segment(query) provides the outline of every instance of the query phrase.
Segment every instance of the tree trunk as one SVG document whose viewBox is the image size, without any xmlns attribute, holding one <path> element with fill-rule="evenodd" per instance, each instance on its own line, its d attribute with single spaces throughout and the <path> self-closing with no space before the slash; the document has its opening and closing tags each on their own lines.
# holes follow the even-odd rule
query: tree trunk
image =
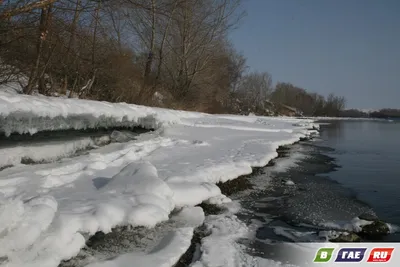
<svg viewBox="0 0 400 267">
<path fill-rule="evenodd" d="M 68 76 L 71 75 L 70 71 L 76 57 L 72 58 L 72 61 L 71 58 L 71 52 L 73 52 L 75 44 L 76 38 L 76 31 L 81 12 L 81 0 L 76 0 L 76 2 L 73 19 L 71 23 L 69 31 L 70 31 L 70 37 L 68 42 L 66 54 L 64 60 L 64 64 L 63 69 L 64 73 L 63 85 L 61 91 L 62 93 L 66 93 L 69 86 L 68 81 L 70 80 Z"/>
<path fill-rule="evenodd" d="M 149 75 L 151 71 L 151 68 L 153 60 L 154 53 L 155 39 L 155 30 L 156 32 L 155 25 L 155 5 L 154 0 L 152 0 L 151 5 L 152 5 L 151 9 L 152 15 L 152 25 L 151 38 L 150 42 L 149 53 L 145 68 L 144 76 L 144 80 L 146 84 Z"/>
<path fill-rule="evenodd" d="M 138 100 L 142 102 L 146 102 L 148 97 L 147 96 L 146 91 L 149 81 L 149 77 L 151 72 L 151 68 L 153 63 L 154 56 L 155 38 L 156 24 L 155 26 L 156 21 L 155 8 L 155 0 L 151 0 L 151 8 L 152 24 L 151 26 L 152 28 L 150 40 L 149 52 L 145 67 L 143 78 L 143 82 L 138 96 Z"/>
<path fill-rule="evenodd" d="M 94 26 L 92 42 L 92 70 L 94 73 L 95 67 L 95 63 L 96 45 L 97 32 L 99 17 L 99 13 L 101 5 L 101 0 L 100 2 L 99 0 L 98 5 L 95 10 L 94 19 Z"/>
<path fill-rule="evenodd" d="M 176 0 L 174 4 L 174 6 L 168 19 L 167 24 L 165 28 L 160 46 L 159 51 L 159 58 L 157 69 L 157 73 L 152 87 L 147 90 L 146 91 L 145 101 L 146 101 L 151 98 L 154 94 L 158 85 L 161 74 L 161 70 L 163 62 L 163 58 L 164 48 L 165 43 L 172 20 L 174 14 L 178 3 L 178 0 Z"/>
<path fill-rule="evenodd" d="M 50 18 L 51 10 L 51 4 L 50 6 L 42 8 L 40 20 L 38 37 L 37 46 L 37 54 L 34 66 L 33 65 L 29 79 L 28 84 L 24 89 L 24 93 L 27 94 L 31 94 L 33 90 L 33 89 L 37 83 L 39 71 L 40 64 L 43 50 L 44 43 L 46 39 L 48 32 L 48 23 Z"/>
<path fill-rule="evenodd" d="M 73 20 L 70 26 L 70 37 L 67 49 L 67 65 L 69 62 L 69 60 L 70 50 L 74 48 L 73 47 L 75 43 L 76 35 L 76 31 L 77 25 L 80 15 L 81 9 L 80 11 L 81 0 L 77 0 L 76 3 Z"/>
</svg>

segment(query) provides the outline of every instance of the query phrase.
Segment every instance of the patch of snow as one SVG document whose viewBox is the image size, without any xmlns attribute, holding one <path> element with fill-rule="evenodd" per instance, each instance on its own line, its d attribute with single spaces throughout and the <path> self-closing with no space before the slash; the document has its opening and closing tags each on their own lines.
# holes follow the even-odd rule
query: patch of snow
<svg viewBox="0 0 400 267">
<path fill-rule="evenodd" d="M 336 230 L 340 230 L 352 232 L 359 232 L 361 231 L 363 226 L 368 225 L 373 223 L 373 221 L 369 221 L 361 219 L 357 217 L 355 217 L 349 222 L 326 222 L 321 224 L 323 227 L 332 229 Z"/>
<path fill-rule="evenodd" d="M 288 155 L 290 156 L 286 158 L 282 158 L 276 161 L 274 166 L 272 166 L 271 171 L 276 172 L 283 172 L 293 167 L 297 166 L 298 162 L 302 159 L 306 158 L 307 156 L 306 154 L 297 152 L 295 152 Z"/>
<path fill-rule="evenodd" d="M 40 165 L 18 165 L 1 171 L 0 191 L 3 195 L 0 201 L 0 257 L 7 257 L 6 262 L 0 263 L 6 266 L 25 266 L 56 267 L 62 261 L 75 256 L 85 244 L 85 238 L 99 231 L 110 232 L 113 227 L 127 224 L 150 227 L 167 220 L 172 210 L 193 206 L 205 201 L 235 208 L 235 204 L 222 194 L 216 183 L 228 181 L 252 172 L 252 167 L 262 167 L 277 155 L 278 146 L 291 144 L 310 134 L 309 129 L 316 125 L 313 121 L 282 117 L 278 118 L 208 114 L 160 109 L 121 103 L 115 104 L 104 102 L 36 96 L 15 95 L 0 92 L 0 131 L 6 134 L 68 129 L 78 129 L 125 126 L 138 126 L 157 129 L 126 143 L 114 143 L 92 150 L 88 154 Z M 238 248 L 234 240 L 248 230 L 233 217 L 211 220 L 213 234 L 203 242 L 200 264 L 207 266 L 215 266 L 226 256 L 228 266 L 239 260 Z M 125 254 L 110 261 L 94 263 L 104 266 L 122 266 L 126 263 L 135 261 L 135 266 L 171 266 L 189 246 L 194 226 L 186 226 L 171 232 L 167 239 L 153 254 Z M 62 155 L 67 148 L 58 146 L 43 151 L 33 149 L 31 155 L 41 157 L 48 151 L 49 155 Z M 246 254 L 240 254 L 246 262 L 245 266 L 252 266 L 253 258 Z M 201 215 L 193 217 L 194 222 L 202 219 Z M 1 157 L 10 160 L 8 155 L 2 153 Z M 191 217 L 191 212 L 181 215 Z"/>
<path fill-rule="evenodd" d="M 396 233 L 400 232 L 400 227 L 397 225 L 392 224 L 388 223 L 387 224 L 389 228 L 390 233 Z"/>
<path fill-rule="evenodd" d="M 294 265 L 286 265 L 280 262 L 275 261 L 258 257 L 251 256 L 245 252 L 245 247 L 237 242 L 238 239 L 247 237 L 253 234 L 249 228 L 234 215 L 230 214 L 223 215 L 213 215 L 206 218 L 205 224 L 210 235 L 202 239 L 200 250 L 201 255 L 199 259 L 191 264 L 190 267 L 218 267 L 222 266 L 226 267 L 245 266 L 255 267 L 268 266 L 274 267 L 291 266 Z"/>
<path fill-rule="evenodd" d="M 11 94 L 21 94 L 23 90 L 22 87 L 19 82 L 9 82 L 5 84 L 0 84 L 0 91 L 5 92 Z"/>
<path fill-rule="evenodd" d="M 205 215 L 203 209 L 199 207 L 184 207 L 178 214 L 173 217 L 173 221 L 177 223 L 178 224 L 182 224 L 183 222 L 184 227 L 191 227 L 195 228 L 198 227 L 203 224 L 203 223 L 205 219 Z"/>
<path fill-rule="evenodd" d="M 282 236 L 294 242 L 312 242 L 318 240 L 316 237 L 316 232 L 314 231 L 307 231 L 303 232 L 301 231 L 297 231 L 291 228 L 279 226 L 274 226 L 273 229 L 275 234 L 278 235 Z"/>
<path fill-rule="evenodd" d="M 179 259 L 182 254 L 189 248 L 193 234 L 194 228 L 200 226 L 203 222 L 205 217 L 202 209 L 198 207 L 189 207 L 184 209 L 172 219 L 176 221 L 182 226 L 178 225 L 176 229 L 169 231 L 164 237 L 152 250 L 146 253 L 142 252 L 127 253 L 110 260 L 95 262 L 86 266 L 90 267 L 123 267 L 127 266 L 148 267 L 169 267 L 174 265 Z"/>
<path fill-rule="evenodd" d="M 288 180 L 284 183 L 287 185 L 292 186 L 296 184 L 292 181 L 292 180 Z"/>
<path fill-rule="evenodd" d="M 206 202 L 207 204 L 220 205 L 232 202 L 233 201 L 229 198 L 222 194 L 218 195 L 219 196 L 209 198 Z"/>
</svg>

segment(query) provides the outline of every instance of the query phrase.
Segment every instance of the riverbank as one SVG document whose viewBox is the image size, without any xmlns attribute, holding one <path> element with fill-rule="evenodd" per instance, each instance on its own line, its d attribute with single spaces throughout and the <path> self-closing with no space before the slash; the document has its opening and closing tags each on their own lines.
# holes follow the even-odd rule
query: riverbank
<svg viewBox="0 0 400 267">
<path fill-rule="evenodd" d="M 269 161 L 268 164 L 262 167 L 255 167 L 251 174 L 240 176 L 238 178 L 222 183 L 217 184 L 223 194 L 229 197 L 240 192 L 247 190 L 251 190 L 254 188 L 254 184 L 251 182 L 251 178 L 255 176 L 259 175 L 263 173 L 263 169 L 267 167 L 274 166 L 276 159 L 281 158 L 287 156 L 289 145 L 284 146 L 280 146 L 276 151 L 277 153 L 277 157 Z M 174 267 L 186 267 L 193 263 L 193 259 L 200 258 L 201 252 L 200 250 L 201 246 L 202 239 L 206 237 L 211 234 L 207 230 L 207 226 L 204 224 L 199 227 L 195 229 L 193 238 L 192 238 L 190 247 L 189 248 Z M 229 212 L 226 207 L 213 204 L 207 204 L 203 203 L 199 205 L 203 210 L 206 216 L 216 215 L 215 216 L 223 214 L 225 212 Z M 275 264 L 279 264 L 278 262 Z"/>
<path fill-rule="evenodd" d="M 16 164 L 0 171 L 1 209 L 5 212 L 0 214 L 1 231 L 7 233 L 0 238 L 1 265 L 24 266 L 33 262 L 34 266 L 121 266 L 129 262 L 137 263 L 137 266 L 171 266 L 193 262 L 193 266 L 236 266 L 239 262 L 245 265 L 252 262 L 280 266 L 278 262 L 262 256 L 252 256 L 243 240 L 253 240 L 263 223 L 271 222 L 270 214 L 264 213 L 263 221 L 245 221 L 261 211 L 248 209 L 246 201 L 272 206 L 286 212 L 279 215 L 286 224 L 295 218 L 312 219 L 315 214 L 325 214 L 323 209 L 311 213 L 306 208 L 316 203 L 316 208 L 331 204 L 332 198 L 343 207 L 348 205 L 347 199 L 328 194 L 331 199 L 313 203 L 313 192 L 320 194 L 318 198 L 324 198 L 324 190 L 315 185 L 323 180 L 297 167 L 298 176 L 279 177 L 264 174 L 272 169 L 282 175 L 292 160 L 292 148 L 317 133 L 318 125 L 312 120 L 285 117 L 257 117 L 257 116 L 211 115 L 173 110 L 154 109 L 135 105 L 100 103 L 85 100 L 53 100 L 65 108 L 63 113 L 51 106 L 53 98 L 16 96 L 1 99 L 0 116 L 5 123 L 2 129 L 5 139 L 29 133 L 40 137 L 40 133 L 58 131 L 60 137 L 69 130 L 67 141 L 61 140 L 54 149 L 57 156 L 77 130 L 135 126 L 154 130 L 135 134 L 134 137 L 94 147 L 84 153 L 26 165 L 26 162 L 13 161 Z M 302 167 L 318 165 L 318 172 L 331 170 L 332 167 L 338 167 L 330 163 L 330 158 L 314 152 L 298 153 L 296 160 L 303 160 Z M 43 139 L 39 145 L 32 137 L 29 146 L 41 149 Z M 43 105 L 35 110 L 30 101 L 34 100 Z M 288 236 L 285 229 L 274 227 L 282 235 Z M 309 237 L 315 238 L 315 229 L 303 228 L 312 233 Z M 11 148 L 23 147 L 20 139 Z M 290 154 L 289 164 L 280 162 Z M 314 159 L 310 162 L 304 159 L 304 153 Z M 292 206 L 281 206 L 281 198 Z M 301 185 L 304 181 L 300 179 L 306 174 L 308 183 Z M 263 196 L 278 202 L 264 202 Z M 274 188 L 276 193 L 270 194 L 269 189 Z M 13 221 L 8 220 L 11 211 Z M 289 235 L 297 232 L 289 229 Z M 87 118 L 96 118 L 93 122 Z M 243 207 L 248 210 L 243 214 Z"/>
<path fill-rule="evenodd" d="M 89 257 L 86 263 L 92 266 L 120 265 L 127 260 L 153 266 L 167 263 L 173 265 L 189 247 L 194 229 L 204 221 L 203 209 L 193 207 L 201 203 L 230 205 L 231 199 L 223 194 L 217 184 L 229 181 L 252 172 L 252 167 L 261 167 L 277 156 L 276 149 L 280 146 L 292 143 L 315 132 L 313 121 L 288 118 L 222 115 L 213 115 L 191 112 L 167 110 L 124 104 L 99 103 L 94 101 L 13 95 L 0 95 L 0 117 L 3 122 L 1 130 L 5 135 L 29 133 L 33 135 L 45 131 L 57 131 L 119 127 L 140 127 L 155 130 L 137 135 L 133 140 L 110 144 L 90 150 L 83 154 L 30 165 L 18 163 L 0 172 L 1 206 L 5 213 L 0 214 L 1 231 L 6 231 L 0 240 L 2 264 L 22 266 L 29 265 L 55 267 L 61 262 L 77 256 L 96 233 L 112 234 L 114 229 L 127 225 L 150 229 L 166 223 L 166 227 L 160 228 L 160 232 L 143 247 L 132 248 L 124 243 L 125 249 L 112 251 L 105 250 L 94 257 Z M 245 231 L 238 222 L 232 222 L 238 231 Z M 169 227 L 167 222 L 173 218 L 174 223 Z M 14 221 L 8 221 L 10 211 Z M 203 247 L 209 236 L 203 239 Z M 56 149 L 63 146 L 62 141 Z"/>
<path fill-rule="evenodd" d="M 335 152 L 335 148 L 325 146 L 321 136 L 312 142 L 304 140 L 278 151 L 279 156 L 273 160 L 265 168 L 258 168 L 250 175 L 241 177 L 234 181 L 223 184 L 221 188 L 234 202 L 241 206 L 233 210 L 217 208 L 211 209 L 207 227 L 201 229 L 224 229 L 217 222 L 226 219 L 225 223 L 231 223 L 238 220 L 244 224 L 234 229 L 247 229 L 246 233 L 237 234 L 234 230 L 226 233 L 225 240 L 229 240 L 229 236 L 237 242 L 236 252 L 250 255 L 256 259 L 275 260 L 267 264 L 273 266 L 290 258 L 284 253 L 280 253 L 283 247 L 279 245 L 288 242 L 366 242 L 399 242 L 398 227 L 391 221 L 382 222 L 375 213 L 380 214 L 380 210 L 374 210 L 372 206 L 358 198 L 355 190 L 329 178 L 332 173 L 338 173 L 342 167 L 337 160 L 329 155 Z M 213 246 L 219 253 L 223 253 L 219 248 Z M 194 242 L 201 242 L 198 237 Z M 202 232 L 203 238 L 208 236 Z M 188 266 L 187 263 L 178 266 Z M 247 258 L 244 254 L 241 258 Z M 209 248 L 206 252 L 211 253 Z"/>
<path fill-rule="evenodd" d="M 345 162 L 339 161 L 340 157 L 344 152 L 334 147 L 327 146 L 326 139 L 342 145 L 352 152 L 351 156 L 351 166 L 357 167 L 359 173 L 362 159 L 353 155 L 360 152 L 354 146 L 358 140 L 365 140 L 355 132 L 355 140 L 351 139 L 353 146 L 349 147 L 345 138 L 342 142 L 339 136 L 347 135 L 332 126 L 326 129 L 324 125 L 321 129 L 321 135 L 312 142 L 302 142 L 291 147 L 290 156 L 277 161 L 277 170 L 271 170 L 275 167 L 264 168 L 266 173 L 253 177 L 256 186 L 254 191 L 231 198 L 240 203 L 243 208 L 236 214 L 250 229 L 253 225 L 256 229 L 254 235 L 242 241 L 245 245 L 244 250 L 256 257 L 262 257 L 279 261 L 289 259 L 283 246 L 277 245 L 288 242 L 324 242 L 328 239 L 334 242 L 399 242 L 397 220 L 387 220 L 389 214 L 393 214 L 398 209 L 391 209 L 387 215 L 376 204 L 383 204 L 391 199 L 390 194 L 385 198 L 380 197 L 380 202 L 371 202 L 359 195 L 359 191 L 369 187 L 376 188 L 379 182 L 369 184 L 372 180 L 366 180 L 364 173 L 358 177 L 351 175 L 344 175 L 340 183 L 337 180 L 343 169 L 348 167 Z M 359 234 L 359 221 L 366 220 L 370 223 L 378 218 L 385 220 L 385 232 L 379 234 L 379 229 L 372 235 Z M 359 181 L 356 187 L 348 187 L 348 182 Z M 367 195 L 374 199 L 376 194 L 370 189 Z M 387 179 L 391 171 L 386 161 Z M 342 232 L 356 233 L 348 235 L 338 236 Z M 384 179 L 371 173 L 371 178 Z M 365 129 L 365 123 L 360 123 L 360 129 Z M 359 144 L 364 150 L 371 148 Z M 371 223 L 371 228 L 379 226 Z M 353 125 L 351 121 L 347 124 Z"/>
<path fill-rule="evenodd" d="M 152 244 L 157 243 L 156 239 L 162 240 L 163 236 L 167 236 L 169 231 L 181 227 L 180 223 L 173 217 L 179 214 L 179 210 L 173 212 L 172 217 L 169 221 L 162 223 L 151 229 L 139 227 L 132 228 L 128 227 L 118 227 L 108 234 L 98 233 L 89 239 L 85 247 L 76 258 L 63 262 L 59 267 L 76 267 L 85 266 L 85 262 L 90 261 L 90 257 L 98 257 L 105 254 L 111 257 L 125 251 L 131 253 L 139 248 L 145 249 L 152 246 Z M 183 255 L 182 255 L 174 266 L 179 267 L 189 266 L 194 261 L 201 259 L 201 244 L 204 239 L 212 234 L 205 223 L 201 222 L 193 231 L 193 236 L 189 247 Z M 228 197 L 245 190 L 250 190 L 254 187 L 251 182 L 251 178 L 262 173 L 264 167 L 256 167 L 251 174 L 241 176 L 235 179 L 222 183 L 217 184 L 223 194 Z M 204 203 L 197 205 L 204 211 L 205 219 L 212 217 L 216 218 L 219 216 L 233 216 L 233 210 L 229 211 L 229 206 L 223 205 Z M 289 150 L 289 146 L 282 146 L 277 149 L 278 158 L 286 157 Z M 266 166 L 273 166 L 276 159 L 272 159 Z M 237 242 L 233 239 L 228 242 Z"/>
</svg>

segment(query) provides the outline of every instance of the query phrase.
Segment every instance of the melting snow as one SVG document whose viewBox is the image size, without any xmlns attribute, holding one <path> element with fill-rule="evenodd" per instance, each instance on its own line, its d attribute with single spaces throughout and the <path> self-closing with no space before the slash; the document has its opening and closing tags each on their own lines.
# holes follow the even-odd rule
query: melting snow
<svg viewBox="0 0 400 267">
<path fill-rule="evenodd" d="M 236 242 L 238 239 L 247 237 L 254 234 L 249 228 L 234 215 L 229 213 L 219 216 L 210 216 L 206 219 L 205 224 L 211 234 L 203 239 L 200 248 L 201 255 L 199 259 L 190 265 L 190 267 L 212 267 L 229 266 L 270 267 L 279 267 L 290 266 L 294 267 L 294 265 L 285 264 L 283 263 L 258 257 L 251 256 L 244 252 L 244 246 Z"/>
<path fill-rule="evenodd" d="M 120 103 L 116 104 L 83 100 L 18 95 L 0 92 L 0 131 L 7 135 L 14 133 L 34 133 L 40 131 L 122 126 L 152 128 L 157 131 L 141 135 L 135 140 L 124 143 L 114 143 L 91 151 L 87 154 L 51 163 L 36 165 L 16 165 L 0 172 L 0 260 L 0 266 L 25 266 L 56 267 L 61 261 L 74 257 L 85 244 L 85 237 L 100 231 L 107 233 L 115 226 L 129 224 L 137 226 L 153 227 L 166 219 L 174 208 L 193 206 L 204 201 L 211 203 L 230 203 L 229 199 L 222 194 L 216 183 L 230 180 L 251 172 L 253 167 L 265 165 L 277 155 L 276 149 L 281 145 L 290 144 L 311 133 L 310 128 L 314 126 L 313 121 L 288 118 L 276 118 L 249 116 L 216 115 L 161 109 Z M 170 233 L 157 250 L 150 254 L 124 254 L 112 261 L 95 263 L 96 266 L 126 266 L 127 262 L 135 262 L 135 266 L 172 266 L 189 246 L 194 226 L 187 226 Z M 220 226 L 223 222 L 227 228 L 213 231 L 213 235 L 203 241 L 203 256 L 196 266 L 218 266 L 210 261 L 218 256 L 233 253 L 233 237 L 222 238 L 229 231 L 237 231 L 238 235 L 244 231 L 233 218 L 228 221 L 216 221 Z M 49 150 L 55 156 L 88 144 L 84 142 L 61 148 L 62 153 L 54 153 L 54 148 L 42 146 L 28 153 L 39 158 Z M 1 162 L 15 162 L 11 155 L 20 155 L 18 148 L 9 155 L 1 149 Z M 234 261 L 239 259 L 233 256 L 225 266 L 235 266 Z M 213 239 L 214 234 L 223 239 Z M 218 250 L 213 249 L 220 243 Z"/>
</svg>

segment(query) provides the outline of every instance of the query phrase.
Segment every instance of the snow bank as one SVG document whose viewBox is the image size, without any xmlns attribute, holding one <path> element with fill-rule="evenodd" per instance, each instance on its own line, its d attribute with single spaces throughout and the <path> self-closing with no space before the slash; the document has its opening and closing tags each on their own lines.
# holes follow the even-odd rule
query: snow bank
<svg viewBox="0 0 400 267">
<path fill-rule="evenodd" d="M 4 92 L 0 92 L 0 133 L 2 132 L 7 136 L 15 132 L 20 134 L 25 133 L 33 134 L 39 131 L 52 130 L 78 129 L 120 127 L 132 127 L 139 126 L 145 128 L 158 128 L 170 124 L 179 123 L 180 117 L 195 116 L 200 114 L 169 110 L 152 108 L 143 106 L 131 105 L 124 103 L 113 103 L 74 99 L 68 99 L 53 97 L 20 95 Z"/>
<path fill-rule="evenodd" d="M 108 232 L 115 226 L 128 224 L 152 227 L 167 219 L 172 210 L 198 204 L 205 201 L 213 203 L 226 203 L 230 200 L 222 195 L 216 183 L 230 180 L 251 172 L 253 167 L 265 165 L 277 155 L 276 149 L 281 145 L 290 144 L 312 133 L 310 129 L 315 126 L 312 120 L 299 120 L 291 118 L 275 118 L 248 116 L 216 115 L 160 109 L 124 104 L 118 104 L 81 100 L 23 96 L 0 93 L 0 130 L 6 134 L 14 132 L 22 133 L 49 130 L 125 126 L 154 127 L 157 131 L 144 134 L 127 143 L 114 143 L 90 151 L 86 154 L 52 163 L 33 165 L 16 165 L 0 172 L 0 258 L 5 259 L 0 266 L 25 266 L 56 267 L 60 261 L 74 257 L 85 244 L 85 238 L 99 231 Z M 152 258 L 143 254 L 127 255 L 107 263 L 103 266 L 120 266 L 132 260 L 153 266 L 170 266 L 174 260 L 189 247 L 193 227 L 184 227 L 169 235 L 170 244 L 160 248 L 159 263 L 150 262 Z M 11 156 L 4 153 L 0 157 L 12 161 Z M 32 150 L 32 154 L 42 155 L 41 150 Z M 204 264 L 209 261 L 204 257 Z"/>
</svg>

